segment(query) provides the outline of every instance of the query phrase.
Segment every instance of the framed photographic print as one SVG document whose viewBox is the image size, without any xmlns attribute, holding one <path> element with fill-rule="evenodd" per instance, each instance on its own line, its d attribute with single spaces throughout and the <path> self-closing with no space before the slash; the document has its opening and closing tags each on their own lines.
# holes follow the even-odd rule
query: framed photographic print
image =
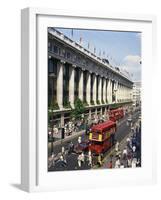
<svg viewBox="0 0 161 200">
<path fill-rule="evenodd" d="M 22 147 L 22 180 L 21 184 L 23 189 L 27 191 L 49 191 L 67 189 L 89 188 L 113 186 L 121 184 L 129 184 L 154 183 L 156 175 L 155 164 L 155 151 L 154 147 L 155 137 L 153 124 L 155 123 L 151 107 L 153 98 L 149 94 L 152 90 L 154 73 L 151 69 L 155 62 L 155 17 L 149 16 L 121 15 L 117 14 L 62 11 L 49 9 L 27 8 L 22 10 L 21 30 L 22 58 L 22 70 L 21 75 L 22 81 L 21 98 L 22 121 L 21 125 L 22 137 L 21 143 Z"/>
</svg>

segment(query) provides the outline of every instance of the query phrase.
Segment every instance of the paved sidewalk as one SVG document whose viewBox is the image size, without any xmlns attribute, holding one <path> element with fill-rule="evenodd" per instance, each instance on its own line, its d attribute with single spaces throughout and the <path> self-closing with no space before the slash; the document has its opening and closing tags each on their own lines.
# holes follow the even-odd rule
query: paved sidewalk
<svg viewBox="0 0 161 200">
<path fill-rule="evenodd" d="M 56 146 L 61 144 L 61 143 L 69 141 L 76 137 L 83 135 L 85 132 L 85 130 L 84 130 L 77 132 L 73 132 L 70 136 L 66 136 L 64 139 L 60 139 L 54 142 L 53 145 Z"/>
</svg>

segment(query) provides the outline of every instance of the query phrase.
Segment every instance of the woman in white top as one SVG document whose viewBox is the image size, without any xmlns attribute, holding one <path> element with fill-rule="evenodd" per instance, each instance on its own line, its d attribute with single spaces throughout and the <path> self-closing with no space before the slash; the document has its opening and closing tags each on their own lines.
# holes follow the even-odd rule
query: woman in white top
<svg viewBox="0 0 161 200">
<path fill-rule="evenodd" d="M 120 159 L 117 159 L 115 162 L 115 168 L 120 168 Z"/>
<path fill-rule="evenodd" d="M 119 142 L 117 141 L 115 145 L 115 151 L 118 152 L 119 148 Z"/>
<path fill-rule="evenodd" d="M 82 143 L 81 142 L 81 137 L 79 135 L 78 140 L 78 144 Z"/>
</svg>

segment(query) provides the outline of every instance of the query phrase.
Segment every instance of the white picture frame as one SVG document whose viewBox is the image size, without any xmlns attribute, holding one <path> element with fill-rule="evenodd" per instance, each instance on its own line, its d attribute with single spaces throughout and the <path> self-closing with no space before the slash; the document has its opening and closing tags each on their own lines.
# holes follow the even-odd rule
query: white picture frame
<svg viewBox="0 0 161 200">
<path fill-rule="evenodd" d="M 152 97 L 148 95 L 148 89 L 152 90 L 153 80 L 153 76 L 155 72 L 151 72 L 150 67 L 152 63 L 155 68 L 156 28 L 156 21 L 155 16 L 147 15 L 113 14 L 99 12 L 98 13 L 58 10 L 39 8 L 26 8 L 22 10 L 21 23 L 21 45 L 22 49 L 21 60 L 21 141 L 21 187 L 23 190 L 31 192 L 36 191 L 50 191 L 68 189 L 91 188 L 113 186 L 125 184 L 132 184 L 130 185 L 156 183 L 156 172 L 155 137 L 154 129 L 149 122 L 155 122 L 152 116 L 153 111 L 151 107 L 152 103 Z M 144 157 L 142 169 L 110 170 L 100 170 L 77 172 L 55 172 L 49 174 L 43 164 L 47 147 L 46 141 L 41 130 L 47 130 L 45 123 L 42 126 L 43 117 L 46 116 L 44 109 L 41 109 L 44 104 L 43 92 L 45 87 L 46 77 L 44 80 L 43 76 L 45 68 L 40 63 L 39 56 L 44 57 L 41 55 L 48 56 L 43 54 L 42 48 L 45 42 L 42 44 L 38 43 L 42 40 L 43 34 L 37 35 L 44 28 L 52 25 L 54 20 L 55 26 L 63 27 L 64 25 L 70 18 L 70 27 L 82 27 L 92 27 L 95 25 L 99 30 L 109 20 L 111 23 L 111 29 L 130 30 L 140 30 L 144 32 L 143 36 L 144 40 L 142 56 L 143 64 L 143 84 L 144 90 L 142 99 L 143 103 L 143 112 L 142 116 L 143 120 L 143 135 L 144 141 L 142 153 Z M 149 139 L 151 131 L 153 133 L 153 137 Z M 40 62 L 44 64 L 46 57 Z M 152 80 L 150 85 L 149 78 Z M 150 112 L 151 116 L 147 117 Z M 78 21 L 77 25 L 74 24 Z M 40 160 L 40 154 L 42 155 Z M 47 166 L 47 160 L 45 164 Z"/>
</svg>

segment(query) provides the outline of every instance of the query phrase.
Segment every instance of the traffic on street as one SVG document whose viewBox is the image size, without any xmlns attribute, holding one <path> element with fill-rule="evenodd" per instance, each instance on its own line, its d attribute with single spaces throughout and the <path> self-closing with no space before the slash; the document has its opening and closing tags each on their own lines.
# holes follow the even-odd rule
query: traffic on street
<svg viewBox="0 0 161 200">
<path fill-rule="evenodd" d="M 77 170 L 89 169 L 108 168 L 117 168 L 136 167 L 141 166 L 141 121 L 140 117 L 141 115 L 140 111 L 134 111 L 131 115 L 131 113 L 125 116 L 118 121 L 116 126 L 117 126 L 115 134 L 115 138 L 112 145 L 107 148 L 104 152 L 94 152 L 91 147 L 92 143 L 90 139 L 90 132 L 88 135 L 85 129 L 80 136 L 76 136 L 69 140 L 65 141 L 65 140 L 60 143 L 54 145 L 54 150 L 49 157 L 48 165 L 49 171 Z M 130 120 L 128 119 L 130 115 Z M 102 123 L 98 124 L 101 125 Z"/>
</svg>

